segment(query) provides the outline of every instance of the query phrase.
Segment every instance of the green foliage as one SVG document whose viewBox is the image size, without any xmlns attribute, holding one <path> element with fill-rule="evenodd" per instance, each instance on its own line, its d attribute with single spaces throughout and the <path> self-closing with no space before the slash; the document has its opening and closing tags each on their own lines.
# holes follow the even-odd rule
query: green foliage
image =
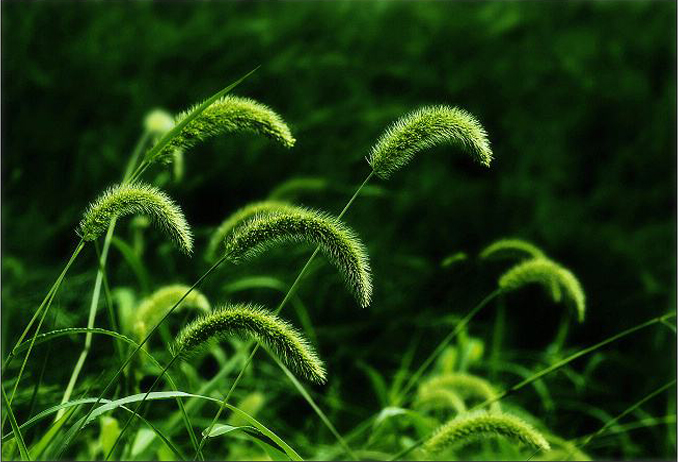
<svg viewBox="0 0 678 462">
<path fill-rule="evenodd" d="M 184 253 L 191 254 L 193 247 L 193 240 L 190 228 L 180 208 L 163 192 L 152 186 L 141 183 L 116 185 L 108 189 L 91 204 L 85 211 L 76 233 L 86 241 L 95 240 L 107 230 L 111 220 L 130 215 L 140 214 L 148 216 L 159 228 L 165 232 Z"/>
<path fill-rule="evenodd" d="M 372 283 L 368 256 L 364 246 L 355 233 L 337 219 L 327 214 L 311 209 L 297 207 L 271 213 L 260 213 L 233 231 L 225 240 L 225 252 L 231 261 L 238 263 L 252 258 L 272 247 L 291 242 L 304 242 L 317 245 L 328 259 L 340 272 L 344 278 L 348 287 L 362 308 L 366 307 L 371 303 Z"/>
<path fill-rule="evenodd" d="M 438 429 L 434 435 L 423 445 L 423 452 L 431 454 L 436 454 L 448 448 L 458 448 L 476 441 L 498 436 L 507 438 L 517 443 L 521 443 L 535 450 L 546 451 L 550 449 L 550 445 L 541 433 L 517 417 L 503 413 L 490 413 L 481 411 L 462 415 L 453 419 Z"/>
<path fill-rule="evenodd" d="M 397 120 L 383 133 L 371 150 L 368 161 L 374 172 L 380 177 L 385 179 L 408 163 L 419 152 L 432 147 L 445 144 L 451 144 L 466 152 L 482 165 L 489 167 L 492 160 L 492 153 L 485 129 L 480 124 L 474 117 L 463 109 L 444 106 L 431 106 L 421 108 Z"/>
<path fill-rule="evenodd" d="M 518 264 L 510 269 L 499 278 L 499 286 L 502 290 L 511 291 L 519 289 L 527 284 L 538 283 L 543 285 L 551 291 L 554 284 L 566 295 L 566 300 L 576 308 L 579 322 L 583 322 L 585 317 L 586 305 L 586 299 L 585 294 L 578 280 L 571 271 L 552 261 L 545 258 L 536 258 Z M 559 296 L 555 296 L 553 301 L 559 301 Z"/>
<path fill-rule="evenodd" d="M 288 127 L 279 115 L 268 107 L 252 99 L 228 95 L 221 98 L 211 104 L 197 117 L 184 126 L 180 133 L 168 143 L 166 147 L 161 150 L 153 160 L 158 161 L 171 162 L 171 157 L 177 149 L 185 151 L 209 138 L 237 131 L 244 131 L 260 134 L 280 143 L 284 147 L 289 148 L 293 147 L 296 141 Z M 179 123 L 193 111 L 195 107 L 178 114 L 175 119 L 175 125 Z"/>
<path fill-rule="evenodd" d="M 211 341 L 224 339 L 234 336 L 252 337 L 260 341 L 272 350 L 285 364 L 303 377 L 313 382 L 323 384 L 326 380 L 326 373 L 323 364 L 305 338 L 289 324 L 261 307 L 253 305 L 241 304 L 237 305 L 227 305 L 213 311 L 186 325 L 177 336 L 174 348 L 175 353 L 187 358 L 210 346 Z"/>
<path fill-rule="evenodd" d="M 3 385 L 11 392 L 24 354 L 34 346 L 11 406 L 3 406 L 3 460 L 104 459 L 119 420 L 143 402 L 109 460 L 260 460 L 407 460 L 413 457 L 479 460 L 675 459 L 675 387 L 631 411 L 627 404 L 675 376 L 675 322 L 670 316 L 614 345 L 596 342 L 675 305 L 675 229 L 675 139 L 675 2 L 402 2 L 250 3 L 74 4 L 2 2 L 3 112 L 12 116 L 3 135 L 2 351 L 17 354 L 2 367 Z M 200 258 L 188 261 L 143 226 L 151 221 L 140 215 L 112 230 L 113 238 L 87 244 L 60 287 L 47 294 L 43 321 L 40 300 L 60 270 L 84 201 L 121 177 L 127 166 L 138 178 L 179 198 L 196 236 L 196 250 L 217 259 L 225 236 L 212 235 L 227 213 L 260 198 L 293 201 L 342 215 L 368 244 L 375 288 L 371 311 L 348 317 L 332 271 L 311 257 L 301 273 L 293 264 L 305 249 L 292 248 L 240 266 L 223 264 L 202 279 L 208 266 Z M 251 337 L 210 345 L 207 354 L 171 365 L 172 330 L 164 323 L 138 351 L 144 361 L 123 362 L 145 339 L 133 329 L 153 288 L 198 278 L 197 288 L 215 302 L 252 302 L 281 309 L 321 350 L 332 375 L 327 387 L 304 388 L 281 363 L 253 355 Z M 381 147 L 393 155 L 372 171 L 363 160 L 381 129 L 419 106 L 438 102 L 461 107 L 479 117 L 492 139 L 493 169 L 478 169 L 461 155 L 424 156 L 398 174 L 402 185 L 366 184 L 346 216 L 344 206 L 366 174 L 386 178 L 422 152 L 428 142 L 440 155 L 456 149 L 481 159 L 457 137 L 446 138 L 426 120 L 400 131 Z M 495 393 L 495 405 L 540 431 L 552 449 L 538 452 L 503 437 L 452 446 L 435 454 L 414 452 L 440 425 L 485 401 L 481 395 L 469 397 L 435 380 L 448 374 L 482 377 Z M 478 316 L 471 308 L 489 292 L 504 261 L 524 263 L 535 257 L 566 264 L 586 286 L 587 301 L 568 294 L 567 272 L 541 284 L 552 299 L 574 305 L 595 304 L 568 343 L 569 311 L 561 318 L 557 338 L 546 348 L 561 312 L 539 309 L 545 301 L 524 290 L 493 298 Z M 239 84 L 238 91 L 271 105 L 293 124 L 296 156 L 270 154 L 288 148 L 283 121 L 279 133 L 261 133 L 277 125 L 228 117 L 210 119 L 228 88 L 205 102 L 203 119 L 147 110 L 152 107 L 183 108 L 259 64 L 262 68 Z M 185 286 L 158 311 L 164 314 L 188 294 L 167 321 L 174 327 L 189 323 L 196 312 L 180 311 L 195 296 Z M 75 365 L 82 370 L 72 389 L 76 400 L 57 406 Z M 207 140 L 214 153 L 183 163 L 184 152 Z M 101 394 L 103 398 L 92 415 L 97 425 L 75 427 Z M 173 378 L 188 392 L 144 393 L 167 388 Z M 529 304 L 524 316 L 507 316 L 518 301 Z M 211 436 L 198 455 L 192 433 Z M 542 249 L 516 239 L 495 240 L 497 236 L 530 236 Z M 453 348 L 439 343 L 461 325 Z M 155 151 L 172 166 L 149 165 Z M 239 115 L 257 116 L 258 103 Z M 104 390 L 105 384 L 120 367 L 124 371 Z M 485 247 L 486 259 L 467 258 Z M 417 373 L 425 358 L 439 359 Z"/>
</svg>

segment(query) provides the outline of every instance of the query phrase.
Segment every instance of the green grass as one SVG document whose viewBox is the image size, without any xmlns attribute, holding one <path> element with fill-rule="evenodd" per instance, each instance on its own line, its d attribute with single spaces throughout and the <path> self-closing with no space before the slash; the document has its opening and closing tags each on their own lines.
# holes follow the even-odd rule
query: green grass
<svg viewBox="0 0 678 462">
<path fill-rule="evenodd" d="M 550 227 L 541 228 L 524 213 L 530 197 L 553 194 L 542 183 L 547 175 L 561 194 L 586 194 L 603 210 L 610 192 L 580 182 L 568 163 L 583 163 L 580 153 L 565 159 L 543 151 L 550 164 L 521 164 L 535 179 L 521 184 L 509 178 L 512 166 L 536 157 L 531 137 L 554 135 L 549 145 L 559 145 L 558 130 L 542 133 L 539 116 L 523 119 L 509 106 L 503 118 L 460 72 L 453 85 L 468 84 L 469 97 L 450 98 L 442 88 L 403 106 L 390 95 L 373 96 L 384 112 L 355 112 L 343 119 L 331 116 L 343 103 L 312 108 L 304 104 L 305 83 L 291 80 L 285 90 L 297 97 L 291 111 L 267 91 L 255 100 L 230 94 L 257 94 L 257 79 L 269 79 L 272 65 L 266 61 L 194 107 L 186 95 L 202 101 L 210 89 L 187 80 L 176 117 L 148 105 L 143 116 L 127 115 L 142 131 L 120 130 L 132 152 L 109 157 L 112 141 L 97 135 L 96 155 L 109 167 L 109 176 L 88 175 L 88 159 L 68 173 L 68 198 L 56 221 L 49 207 L 22 213 L 11 176 L 3 214 L 8 250 L 3 256 L 3 364 L 2 455 L 4 460 L 552 460 L 675 458 L 676 452 L 675 295 L 649 261 L 666 263 L 668 256 L 651 254 L 656 246 L 646 243 L 634 266 L 613 272 L 626 228 L 605 241 L 577 216 L 575 205 L 550 199 L 531 211 Z M 543 9 L 486 4 L 459 12 L 481 23 L 485 14 L 500 37 Z M 439 41 L 438 16 L 447 6 L 366 6 L 378 20 L 412 10 Z M 48 265 L 40 239 L 73 252 Z M 575 74 L 587 40 L 579 37 L 568 65 Z M 592 147 L 615 169 L 614 151 L 602 143 Z M 47 184 L 44 193 L 27 183 L 26 194 L 51 204 Z M 317 11 L 351 11 L 364 23 L 364 13 L 340 3 Z M 35 248 L 16 249 L 24 236 L 36 236 Z M 567 126 L 574 117 L 565 104 L 557 119 Z M 443 78 L 414 73 L 412 84 Z M 249 19 L 245 27 L 286 27 Z M 10 6 L 9 25 L 16 30 L 17 6 Z M 592 10 L 602 17 L 618 17 L 598 5 Z M 632 173 L 649 171 L 640 158 Z M 516 218 L 512 226 L 502 226 L 500 216 Z M 521 137 L 526 154 L 511 144 Z M 645 139 L 653 157 L 661 150 Z M 383 83 L 373 74 L 375 95 Z M 659 190 L 656 203 L 667 200 Z M 10 146 L 21 146 L 12 134 Z M 469 31 L 471 44 L 480 39 Z"/>
</svg>

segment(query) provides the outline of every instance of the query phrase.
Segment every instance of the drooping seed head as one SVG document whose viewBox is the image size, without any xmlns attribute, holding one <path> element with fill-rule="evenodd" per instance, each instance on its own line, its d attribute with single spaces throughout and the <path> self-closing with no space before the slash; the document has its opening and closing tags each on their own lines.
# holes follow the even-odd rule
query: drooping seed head
<svg viewBox="0 0 678 462">
<path fill-rule="evenodd" d="M 297 142 L 292 135 L 289 128 L 279 115 L 267 106 L 249 98 L 228 95 L 218 99 L 182 128 L 178 134 L 150 161 L 171 161 L 170 157 L 177 148 L 186 151 L 201 142 L 213 137 L 228 133 L 245 131 L 260 134 L 276 141 L 286 148 L 291 148 Z M 178 124 L 192 112 L 194 107 L 177 115 L 174 122 Z"/>
<path fill-rule="evenodd" d="M 88 207 L 83 216 L 76 233 L 86 241 L 94 240 L 105 233 L 112 219 L 137 214 L 148 216 L 156 226 L 160 227 L 183 252 L 189 255 L 192 251 L 193 240 L 190 228 L 179 206 L 163 192 L 152 186 L 141 183 L 115 185 L 108 189 L 92 203 Z"/>
<path fill-rule="evenodd" d="M 463 399 L 455 392 L 449 389 L 444 388 L 420 387 L 418 391 L 414 404 L 417 408 L 428 409 L 452 409 L 458 414 L 466 411 L 467 409 Z"/>
<path fill-rule="evenodd" d="M 419 393 L 427 394 L 433 390 L 450 390 L 465 400 L 472 399 L 478 399 L 483 401 L 493 399 L 497 396 L 497 392 L 489 382 L 481 377 L 465 373 L 449 373 L 434 377 L 421 384 L 419 388 Z M 496 411 L 500 411 L 500 406 L 498 402 L 491 403 L 491 410 Z"/>
<path fill-rule="evenodd" d="M 381 178 L 386 179 L 394 172 L 406 165 L 417 153 L 432 147 L 445 144 L 451 144 L 470 154 L 476 161 L 485 166 L 489 166 L 492 160 L 492 153 L 487 135 L 481 124 L 468 112 L 459 108 L 439 105 L 423 107 L 404 116 L 392 124 L 381 136 L 371 150 L 368 161 L 375 173 Z"/>
<path fill-rule="evenodd" d="M 325 178 L 317 177 L 294 177 L 296 178 L 291 178 L 277 185 L 269 194 L 268 199 L 271 200 L 293 200 L 302 193 L 308 194 L 317 192 L 328 188 L 328 182 Z"/>
<path fill-rule="evenodd" d="M 546 258 L 546 255 L 543 251 L 533 244 L 525 240 L 514 238 L 506 238 L 495 241 L 480 252 L 480 258 L 486 259 L 489 258 L 512 258 L 516 257 L 521 259 L 532 258 Z"/>
<path fill-rule="evenodd" d="M 206 260 L 211 261 L 216 260 L 220 247 L 223 243 L 225 238 L 230 234 L 235 227 L 242 224 L 259 213 L 292 210 L 296 209 L 296 207 L 285 202 L 269 200 L 253 203 L 245 206 L 236 211 L 223 221 L 211 236 L 206 253 Z"/>
<path fill-rule="evenodd" d="M 149 327 L 155 326 L 165 315 L 188 291 L 191 287 L 181 284 L 174 284 L 160 288 L 141 302 L 135 311 L 134 332 L 139 340 L 145 337 Z M 184 309 L 194 309 L 205 313 L 210 311 L 211 307 L 207 298 L 195 288 L 183 300 L 174 312 Z"/>
<path fill-rule="evenodd" d="M 301 376 L 313 382 L 321 384 L 325 382 L 326 376 L 324 365 L 306 339 L 294 328 L 288 323 L 261 307 L 247 304 L 236 304 L 224 306 L 205 315 L 184 327 L 177 337 L 173 352 L 185 358 L 193 355 L 207 347 L 215 340 L 222 340 L 232 336 L 237 336 L 256 339 L 262 343 L 278 356 L 285 365 Z"/>
<path fill-rule="evenodd" d="M 371 300 L 372 286 L 368 255 L 364 246 L 355 233 L 336 218 L 315 210 L 293 206 L 285 211 L 260 213 L 233 230 L 225 239 L 225 252 L 235 264 L 252 258 L 272 247 L 287 243 L 304 242 L 318 246 L 329 261 L 339 270 L 349 288 L 362 308 L 368 306 Z"/>
<path fill-rule="evenodd" d="M 536 258 L 517 264 L 501 276 L 498 283 L 500 288 L 505 291 L 510 291 L 518 289 L 528 284 L 536 283 L 544 285 L 548 289 L 553 291 L 554 286 L 558 288 L 558 293 L 554 292 L 554 300 L 559 301 L 561 290 L 568 302 L 576 308 L 579 322 L 583 322 L 585 317 L 586 303 L 585 294 L 580 283 L 572 272 L 551 260 L 544 258 Z"/>
<path fill-rule="evenodd" d="M 498 436 L 504 437 L 514 442 L 526 445 L 532 449 L 544 451 L 550 450 L 550 446 L 542 434 L 521 419 L 517 417 L 503 413 L 479 411 L 460 415 L 451 420 L 439 428 L 431 438 L 425 442 L 422 448 L 428 454 L 438 453 L 448 448 L 458 448 L 476 441 Z"/>
</svg>

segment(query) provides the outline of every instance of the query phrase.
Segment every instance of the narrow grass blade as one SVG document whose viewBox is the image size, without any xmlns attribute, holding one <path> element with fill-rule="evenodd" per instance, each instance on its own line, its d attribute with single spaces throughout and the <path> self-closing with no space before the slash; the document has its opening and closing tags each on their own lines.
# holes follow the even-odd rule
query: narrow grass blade
<svg viewBox="0 0 678 462">
<path fill-rule="evenodd" d="M 222 403 L 222 405 L 230 410 L 253 426 L 264 435 L 272 440 L 281 447 L 289 458 L 294 461 L 301 461 L 303 460 L 300 455 L 283 440 L 253 417 L 238 408 L 227 403 Z"/>
<path fill-rule="evenodd" d="M 6 409 L 10 423 L 15 435 L 17 436 L 16 440 L 21 456 L 23 460 L 30 461 L 31 459 L 29 452 L 18 426 L 13 412 L 11 406 L 7 397 L 3 385 L 2 390 L 2 395 L 5 403 Z"/>
<path fill-rule="evenodd" d="M 289 379 L 302 396 L 309 404 L 341 445 L 352 460 L 358 460 L 357 456 L 353 452 L 341 436 L 329 419 L 312 398 L 303 386 L 286 366 L 274 355 L 269 353 L 270 355 Z"/>
<path fill-rule="evenodd" d="M 203 433 L 203 437 L 212 438 L 231 434 L 238 431 L 246 435 L 261 446 L 268 455 L 274 454 L 276 458 L 272 460 L 291 460 L 283 451 L 283 448 L 279 446 L 269 438 L 264 435 L 255 427 L 250 425 L 240 426 L 234 426 L 226 424 L 218 424 L 213 427 L 209 434 Z"/>
<path fill-rule="evenodd" d="M 42 454 L 54 439 L 56 435 L 61 429 L 67 421 L 73 414 L 77 408 L 73 407 L 55 422 L 51 426 L 43 435 L 37 443 L 31 447 L 30 452 L 35 455 L 36 459 L 40 458 Z"/>
</svg>

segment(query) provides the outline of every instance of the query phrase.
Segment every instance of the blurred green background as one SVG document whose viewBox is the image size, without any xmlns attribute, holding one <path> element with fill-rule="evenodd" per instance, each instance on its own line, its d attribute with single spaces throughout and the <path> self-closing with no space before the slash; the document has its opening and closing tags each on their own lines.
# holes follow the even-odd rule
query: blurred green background
<svg viewBox="0 0 678 462">
<path fill-rule="evenodd" d="M 341 397 L 365 412 L 378 409 L 359 361 L 370 364 L 388 376 L 397 369 L 406 350 L 416 345 L 414 364 L 418 364 L 450 328 L 436 321 L 451 314 L 462 315 L 494 287 L 503 267 L 467 261 L 446 269 L 439 262 L 459 250 L 473 255 L 496 238 L 513 235 L 533 241 L 580 277 L 588 298 L 588 321 L 571 329 L 570 346 L 581 347 L 676 307 L 676 6 L 674 2 L 430 2 L 151 3 L 2 3 L 2 159 L 3 347 L 13 343 L 77 241 L 73 231 L 85 206 L 105 187 L 119 180 L 147 112 L 159 106 L 174 113 L 202 100 L 255 67 L 262 67 L 234 91 L 270 105 L 289 123 L 299 143 L 290 151 L 251 135 L 221 137 L 186 154 L 185 180 L 164 186 L 181 205 L 198 236 L 196 262 L 177 255 L 153 232 L 146 259 L 154 285 L 177 281 L 190 283 L 206 269 L 200 254 L 213 227 L 239 206 L 264 198 L 278 183 L 296 176 L 323 177 L 330 188 L 298 197 L 301 203 L 337 213 L 369 170 L 364 158 L 384 128 L 401 115 L 424 104 L 439 103 L 461 106 L 476 115 L 487 128 L 497 160 L 486 170 L 449 147 L 431 150 L 357 201 L 346 219 L 369 247 L 375 280 L 374 305 L 361 312 L 328 267 L 322 265 L 299 292 L 311 313 L 321 351 Z M 560 375 L 562 402 L 576 398 L 614 414 L 675 376 L 675 335 L 667 329 L 654 328 L 611 347 L 596 371 L 596 385 L 574 392 Z M 507 348 L 528 367 L 532 352 L 544 347 L 555 332 L 563 307 L 553 305 L 536 289 L 507 298 Z M 78 264 L 59 302 L 64 309 L 53 325 L 85 325 L 95 257 L 92 252 Z M 214 302 L 225 299 L 219 286 L 240 275 L 271 273 L 291 283 L 308 252 L 294 252 L 274 264 L 223 270 L 205 290 Z M 557 416 L 543 416 L 530 389 L 514 399 L 569 438 L 598 428 L 600 421 L 564 406 Z M 629 455 L 655 457 L 676 452 L 662 429 L 649 429 Z M 307 425 L 298 397 L 285 397 L 276 418 L 298 428 Z M 133 285 L 134 280 L 117 255 L 111 255 L 111 285 Z M 495 311 L 488 308 L 470 331 L 490 344 Z M 67 367 L 48 380 L 62 385 L 79 351 L 79 342 L 60 352 Z M 344 412 L 338 407 L 332 415 L 341 430 L 358 421 L 360 411 Z M 648 405 L 654 415 L 666 413 L 666 398 Z M 604 455 L 619 456 L 614 446 Z"/>
</svg>

